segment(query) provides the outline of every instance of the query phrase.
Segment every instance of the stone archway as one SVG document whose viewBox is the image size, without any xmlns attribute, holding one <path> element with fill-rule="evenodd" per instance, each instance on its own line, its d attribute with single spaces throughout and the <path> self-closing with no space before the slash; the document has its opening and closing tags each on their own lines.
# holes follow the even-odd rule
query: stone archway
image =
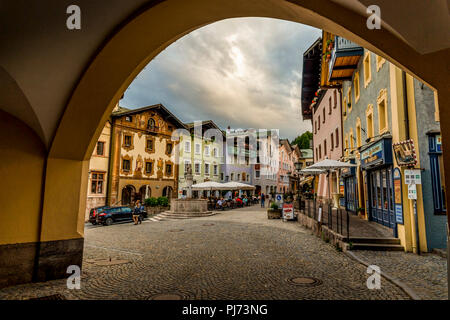
<svg viewBox="0 0 450 320">
<path fill-rule="evenodd" d="M 121 198 L 121 204 L 124 205 L 130 205 L 134 203 L 137 199 L 138 196 L 139 198 L 139 194 L 136 193 L 136 191 L 135 187 L 131 185 L 127 185 L 122 189 Z"/>
<path fill-rule="evenodd" d="M 28 75 L 23 67 L 16 73 L 11 72 L 14 66 L 23 66 L 26 59 L 20 55 L 8 62 L 10 82 L 22 85 L 17 91 L 24 96 L 20 99 L 11 92 L 0 95 L 1 106 L 20 120 L 21 124 L 13 124 L 9 132 L 18 132 L 12 140 L 17 142 L 14 150 L 3 142 L 0 147 L 6 146 L 14 151 L 3 158 L 4 163 L 13 163 L 18 153 L 25 161 L 38 162 L 40 167 L 33 176 L 33 184 L 28 186 L 31 190 L 24 201 L 20 211 L 27 214 L 27 234 L 23 235 L 10 230 L 13 222 L 0 223 L 0 233 L 5 235 L 0 245 L 17 244 L 11 250 L 20 250 L 30 243 L 44 250 L 46 244 L 51 245 L 54 256 L 40 256 L 39 250 L 29 256 L 29 263 L 22 279 L 31 279 L 30 274 L 37 270 L 37 281 L 66 276 L 64 265 L 80 264 L 83 241 L 88 161 L 107 118 L 115 105 L 131 82 L 144 67 L 158 54 L 177 39 L 200 27 L 223 19 L 239 17 L 269 17 L 308 24 L 340 35 L 365 47 L 401 67 L 438 90 L 439 107 L 442 115 L 450 109 L 450 91 L 448 87 L 448 74 L 441 70 L 448 70 L 450 51 L 448 47 L 437 50 L 420 50 L 420 42 L 425 39 L 412 39 L 400 29 L 398 24 L 387 24 L 380 30 L 369 30 L 366 26 L 366 16 L 357 8 L 362 2 L 317 0 L 313 1 L 288 0 L 191 0 L 162 0 L 158 1 L 142 1 L 143 5 L 137 5 L 127 17 L 117 18 L 106 30 L 102 30 L 97 41 L 92 41 L 89 53 L 84 54 L 81 63 L 57 79 L 69 77 L 72 79 L 63 85 L 64 92 L 62 96 L 56 96 L 57 90 L 46 94 L 51 102 L 61 110 L 53 110 L 47 106 L 44 95 L 23 91 L 27 84 L 38 88 L 37 83 L 46 83 L 49 72 L 32 72 Z M 5 209 L 17 207 L 8 182 L 18 180 L 15 172 L 2 172 L 2 204 Z M 55 116 L 55 120 L 31 117 L 27 119 L 12 110 L 41 111 Z M 30 154 L 28 149 L 19 139 L 42 140 L 42 148 L 36 154 Z M 441 117 L 441 130 L 445 146 L 450 137 L 450 117 Z M 54 54 L 48 46 L 42 46 L 44 51 L 35 56 L 51 59 Z M 20 130 L 24 122 L 34 129 L 34 134 Z M 450 168 L 450 156 L 444 152 L 444 164 Z M 32 30 L 47 32 L 48 28 L 32 25 Z M 74 248 L 72 254 L 66 254 L 67 242 Z M 446 170 L 446 185 L 450 185 L 450 173 Z M 413 3 L 408 9 L 418 9 L 419 5 Z M 6 121 L 3 116 L 0 120 L 1 128 Z M 438 29 L 449 29 L 443 23 Z M 61 33 L 62 39 L 67 39 L 67 33 Z M 60 263 L 53 263 L 55 256 Z M 55 64 L 56 69 L 64 64 Z M 34 38 L 30 30 L 29 38 Z M 45 130 L 39 126 L 47 125 Z M 44 19 L 42 23 L 50 23 Z"/>
</svg>

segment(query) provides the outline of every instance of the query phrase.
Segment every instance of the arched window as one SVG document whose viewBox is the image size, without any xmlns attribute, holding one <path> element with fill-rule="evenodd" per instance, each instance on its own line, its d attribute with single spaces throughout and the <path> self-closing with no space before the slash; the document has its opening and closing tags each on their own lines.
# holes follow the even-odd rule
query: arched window
<svg viewBox="0 0 450 320">
<path fill-rule="evenodd" d="M 156 124 L 154 119 L 152 118 L 151 117 L 148 121 L 148 123 L 147 128 L 150 129 L 155 129 Z"/>
</svg>

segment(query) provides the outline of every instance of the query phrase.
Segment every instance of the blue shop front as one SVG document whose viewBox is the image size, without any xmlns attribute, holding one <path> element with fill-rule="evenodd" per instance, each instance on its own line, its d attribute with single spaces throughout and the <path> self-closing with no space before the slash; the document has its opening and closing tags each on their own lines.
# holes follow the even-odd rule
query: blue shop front
<svg viewBox="0 0 450 320">
<path fill-rule="evenodd" d="M 344 188 L 344 193 L 345 205 L 345 209 L 355 214 L 358 207 L 358 196 L 357 189 L 356 170 L 356 166 L 351 168 L 347 168 L 341 169 L 341 173 L 340 175 L 343 180 Z M 355 162 L 353 158 L 350 163 L 354 164 Z"/>
<path fill-rule="evenodd" d="M 360 154 L 361 168 L 364 172 L 366 190 L 368 197 L 366 201 L 366 207 L 368 211 L 368 216 L 369 220 L 376 222 L 393 229 L 396 234 L 396 222 L 394 202 L 393 173 L 392 142 L 392 138 L 390 137 L 384 137 L 362 148 Z"/>
</svg>

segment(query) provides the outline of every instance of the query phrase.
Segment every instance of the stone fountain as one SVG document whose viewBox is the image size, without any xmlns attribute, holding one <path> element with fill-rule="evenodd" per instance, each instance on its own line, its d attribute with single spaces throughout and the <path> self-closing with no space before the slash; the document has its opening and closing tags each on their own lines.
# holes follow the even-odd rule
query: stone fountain
<svg viewBox="0 0 450 320">
<path fill-rule="evenodd" d="M 208 200 L 202 199 L 196 199 L 192 198 L 192 188 L 193 182 L 192 165 L 187 163 L 186 167 L 185 176 L 187 187 L 187 197 L 183 199 L 171 199 L 170 207 L 170 211 L 166 212 L 165 216 L 172 218 L 183 218 L 200 217 L 213 215 L 212 211 L 208 211 Z"/>
</svg>

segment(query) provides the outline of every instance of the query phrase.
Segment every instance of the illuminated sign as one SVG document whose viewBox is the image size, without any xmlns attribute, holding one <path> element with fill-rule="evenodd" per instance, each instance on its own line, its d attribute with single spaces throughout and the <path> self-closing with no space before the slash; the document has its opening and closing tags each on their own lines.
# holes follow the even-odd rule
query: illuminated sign
<svg viewBox="0 0 450 320">
<path fill-rule="evenodd" d="M 417 163 L 416 157 L 416 153 L 413 140 L 409 139 L 411 140 L 408 140 L 396 143 L 393 144 L 393 149 L 395 157 L 396 157 L 397 163 L 400 166 L 415 166 Z"/>
</svg>

